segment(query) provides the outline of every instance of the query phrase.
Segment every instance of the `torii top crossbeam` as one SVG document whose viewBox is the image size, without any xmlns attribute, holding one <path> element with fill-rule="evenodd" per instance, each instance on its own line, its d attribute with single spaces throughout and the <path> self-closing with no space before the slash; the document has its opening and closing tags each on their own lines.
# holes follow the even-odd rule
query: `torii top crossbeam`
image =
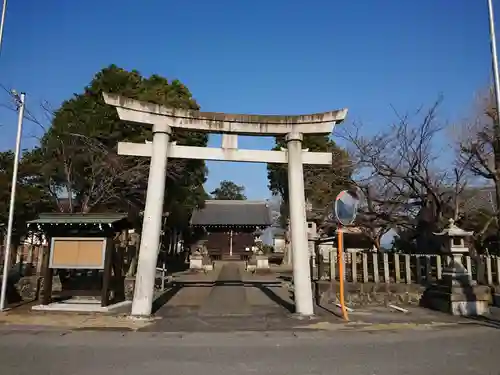
<svg viewBox="0 0 500 375">
<path fill-rule="evenodd" d="M 226 133 L 255 135 L 259 134 L 266 135 L 280 135 L 289 133 L 318 134 L 330 134 L 335 126 L 343 121 L 347 114 L 347 109 L 336 110 L 327 112 L 303 115 L 259 115 L 233 114 L 177 109 L 155 104 L 131 99 L 113 94 L 103 93 L 104 99 L 106 104 L 116 107 L 120 118 L 127 121 L 150 124 L 157 124 L 164 123 L 168 126 L 217 133 Z"/>
</svg>

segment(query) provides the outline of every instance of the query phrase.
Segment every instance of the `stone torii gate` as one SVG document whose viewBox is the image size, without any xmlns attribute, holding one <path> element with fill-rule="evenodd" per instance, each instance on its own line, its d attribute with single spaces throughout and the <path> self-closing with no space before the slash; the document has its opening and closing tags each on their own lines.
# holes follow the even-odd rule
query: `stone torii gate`
<svg viewBox="0 0 500 375">
<path fill-rule="evenodd" d="M 274 163 L 287 163 L 290 209 L 290 221 L 294 290 L 296 314 L 309 316 L 314 314 L 309 263 L 303 171 L 303 164 L 330 165 L 332 162 L 332 153 L 310 152 L 302 147 L 303 134 L 331 134 L 335 125 L 343 121 L 347 114 L 347 109 L 314 114 L 290 116 L 228 114 L 177 109 L 130 99 L 110 94 L 103 94 L 105 103 L 115 107 L 121 120 L 152 125 L 153 141 L 142 144 L 122 142 L 118 143 L 118 154 L 123 155 L 150 157 L 150 168 L 134 296 L 132 306 L 132 316 L 147 317 L 151 314 L 160 237 L 167 165 L 167 158 L 198 159 L 228 161 Z M 171 128 L 181 128 L 223 134 L 222 148 L 210 148 L 178 145 L 170 141 Z M 287 148 L 279 151 L 244 150 L 237 148 L 237 134 L 244 135 L 269 136 L 286 135 Z"/>
</svg>

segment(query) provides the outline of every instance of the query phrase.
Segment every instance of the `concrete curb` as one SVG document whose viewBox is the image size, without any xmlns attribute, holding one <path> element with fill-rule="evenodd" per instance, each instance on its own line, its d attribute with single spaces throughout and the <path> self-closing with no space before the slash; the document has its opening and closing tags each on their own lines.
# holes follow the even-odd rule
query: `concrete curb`
<svg viewBox="0 0 500 375">
<path fill-rule="evenodd" d="M 454 322 L 450 323 L 438 322 L 416 323 L 403 322 L 383 323 L 377 323 L 355 322 L 342 324 L 338 324 L 325 322 L 320 322 L 318 323 L 300 327 L 295 327 L 296 329 L 305 330 L 341 331 L 360 332 L 407 330 L 425 330 L 439 328 L 448 328 L 453 327 L 464 326 L 468 325 L 472 327 L 473 323 L 463 322 Z"/>
<path fill-rule="evenodd" d="M 223 331 L 218 330 L 210 331 L 178 331 L 180 332 L 164 331 L 144 330 L 140 328 L 120 327 L 116 327 L 67 326 L 33 325 L 11 324 L 0 324 L 0 333 L 5 332 L 56 332 L 60 333 L 95 332 L 135 333 L 144 333 L 152 335 L 168 335 L 179 336 L 195 334 L 229 334 L 242 335 L 255 334 L 259 335 L 276 334 L 285 334 L 300 335 L 312 333 L 349 332 L 390 332 L 414 330 L 425 331 L 429 331 L 440 329 L 478 327 L 474 322 L 468 322 L 446 323 L 440 322 L 418 323 L 365 323 L 361 322 L 343 323 L 318 322 L 313 324 L 291 327 L 290 329 L 270 330 L 245 330 Z M 486 324 L 482 327 L 489 327 Z"/>
</svg>

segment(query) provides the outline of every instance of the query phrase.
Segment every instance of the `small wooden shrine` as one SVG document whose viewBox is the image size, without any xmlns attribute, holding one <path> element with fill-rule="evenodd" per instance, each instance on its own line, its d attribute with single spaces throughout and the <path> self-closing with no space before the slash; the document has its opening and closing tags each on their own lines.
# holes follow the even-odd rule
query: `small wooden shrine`
<svg viewBox="0 0 500 375">
<path fill-rule="evenodd" d="M 115 237 L 123 231 L 132 228 L 127 214 L 114 213 L 84 214 L 47 213 L 41 214 L 39 218 L 28 223 L 28 228 L 33 231 L 37 231 L 44 234 L 49 245 L 49 251 L 45 254 L 42 267 L 43 283 L 41 305 L 49 305 L 53 300 L 53 278 L 56 274 L 60 280 L 62 290 L 60 294 L 61 299 L 75 297 L 100 297 L 100 306 L 105 307 L 112 303 L 116 303 L 124 300 L 124 278 L 122 274 L 122 257 L 114 242 Z"/>
<path fill-rule="evenodd" d="M 233 200 L 207 200 L 203 209 L 195 211 L 192 216 L 191 225 L 194 229 L 203 229 L 204 233 L 201 240 L 194 247 L 204 247 L 212 259 L 232 259 L 236 260 L 248 258 L 252 255 L 252 248 L 260 237 L 262 231 L 272 224 L 271 214 L 267 202 L 263 201 Z"/>
</svg>

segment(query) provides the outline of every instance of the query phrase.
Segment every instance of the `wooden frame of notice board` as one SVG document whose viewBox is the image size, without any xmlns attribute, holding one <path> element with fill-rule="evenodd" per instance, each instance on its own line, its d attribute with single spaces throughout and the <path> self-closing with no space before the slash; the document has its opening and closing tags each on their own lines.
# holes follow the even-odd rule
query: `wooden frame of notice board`
<svg viewBox="0 0 500 375">
<path fill-rule="evenodd" d="M 115 303 L 125 299 L 123 267 L 123 248 L 116 243 L 117 235 L 133 226 L 127 213 L 104 212 L 91 214 L 81 213 L 41 213 L 38 218 L 27 223 L 30 230 L 44 235 L 49 245 L 43 253 L 41 286 L 39 295 L 42 306 L 52 303 L 52 282 L 58 283 L 57 300 L 76 297 L 96 298 L 101 295 L 101 306 L 107 306 L 111 302 Z"/>
<path fill-rule="evenodd" d="M 108 238 L 104 237 L 55 237 L 51 239 L 49 265 L 50 269 L 92 269 L 103 270 L 105 267 L 106 253 Z"/>
<path fill-rule="evenodd" d="M 113 258 L 113 240 L 109 237 L 82 237 L 60 236 L 50 238 L 50 245 L 48 257 L 46 256 L 43 288 L 42 305 L 48 305 L 52 300 L 52 279 L 55 269 L 87 269 L 102 270 L 103 274 L 101 294 L 101 306 L 108 306 L 110 302 L 111 271 Z"/>
</svg>

